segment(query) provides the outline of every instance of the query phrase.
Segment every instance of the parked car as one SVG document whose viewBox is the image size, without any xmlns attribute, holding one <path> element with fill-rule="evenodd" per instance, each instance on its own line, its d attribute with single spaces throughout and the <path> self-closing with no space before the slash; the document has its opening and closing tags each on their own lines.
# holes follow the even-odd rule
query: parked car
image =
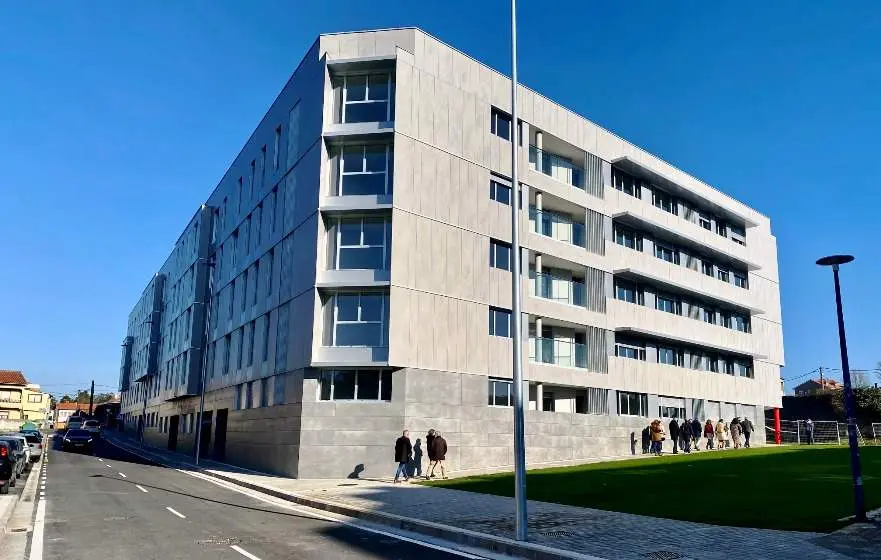
<svg viewBox="0 0 881 560">
<path fill-rule="evenodd" d="M 16 466 L 15 451 L 9 443 L 4 441 L 0 441 L 0 494 L 9 494 L 9 488 L 15 483 L 15 470 Z"/>
<path fill-rule="evenodd" d="M 4 435 L 0 437 L 0 442 L 5 442 L 11 450 L 14 463 L 13 475 L 10 479 L 10 486 L 14 487 L 16 484 L 16 479 L 22 475 L 28 463 L 28 456 L 21 439 L 12 436 Z"/>
<path fill-rule="evenodd" d="M 43 439 L 41 435 L 36 435 L 40 432 L 35 433 L 31 432 L 29 433 L 22 433 L 26 440 L 30 449 L 30 458 L 31 462 L 35 462 L 39 461 L 42 455 L 43 445 Z"/>
<path fill-rule="evenodd" d="M 83 424 L 85 420 L 83 417 L 73 416 L 68 419 L 67 426 L 67 430 L 74 430 L 81 429 Z"/>
<path fill-rule="evenodd" d="M 93 434 L 86 430 L 80 429 L 69 429 L 65 434 L 62 441 L 62 448 L 65 450 L 79 450 L 91 452 L 93 445 Z"/>
<path fill-rule="evenodd" d="M 82 424 L 82 429 L 88 431 L 97 437 L 100 437 L 101 431 L 101 426 L 99 420 L 87 420 Z"/>
<path fill-rule="evenodd" d="M 7 434 L 7 437 L 16 438 L 20 443 L 25 456 L 25 470 L 30 470 L 32 461 L 31 456 L 31 451 L 30 446 L 25 436 L 19 433 L 13 434 Z"/>
</svg>

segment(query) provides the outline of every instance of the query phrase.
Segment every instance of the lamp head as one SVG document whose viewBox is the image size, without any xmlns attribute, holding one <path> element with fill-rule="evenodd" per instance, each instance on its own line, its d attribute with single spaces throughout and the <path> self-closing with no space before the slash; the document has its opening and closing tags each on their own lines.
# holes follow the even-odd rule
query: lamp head
<svg viewBox="0 0 881 560">
<path fill-rule="evenodd" d="M 855 258 L 851 255 L 832 255 L 830 256 L 824 257 L 817 260 L 815 264 L 822 266 L 837 266 L 842 264 L 846 264 L 852 262 Z"/>
</svg>

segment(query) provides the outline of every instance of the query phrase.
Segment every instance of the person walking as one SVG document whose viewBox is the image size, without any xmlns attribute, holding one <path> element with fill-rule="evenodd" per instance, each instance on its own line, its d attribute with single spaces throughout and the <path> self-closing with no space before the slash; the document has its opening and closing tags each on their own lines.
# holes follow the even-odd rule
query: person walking
<svg viewBox="0 0 881 560">
<path fill-rule="evenodd" d="M 680 434 L 681 446 L 684 453 L 691 453 L 691 442 L 692 438 L 691 421 L 690 419 L 686 419 L 680 427 Z"/>
<path fill-rule="evenodd" d="M 435 474 L 434 473 L 435 468 L 439 467 L 442 479 L 447 479 L 445 468 L 445 457 L 447 450 L 447 442 L 442 436 L 440 432 L 435 432 L 435 436 L 432 441 L 431 448 L 431 452 L 434 457 L 434 461 L 429 474 L 429 478 L 434 478 Z"/>
<path fill-rule="evenodd" d="M 436 459 L 433 455 L 433 450 L 432 445 L 433 441 L 436 436 L 436 429 L 429 429 L 425 439 L 426 444 L 426 448 L 429 460 L 429 465 L 426 474 L 425 478 L 428 479 L 430 478 L 430 474 L 433 470 Z"/>
<path fill-rule="evenodd" d="M 662 442 L 663 442 L 665 433 L 660 419 L 656 419 L 651 425 L 652 439 L 651 452 L 659 457 L 662 453 Z"/>
<path fill-rule="evenodd" d="M 739 422 L 738 423 L 736 418 L 731 424 L 730 427 L 731 440 L 733 441 L 733 445 L 734 449 L 739 449 L 740 447 L 741 426 Z"/>
<path fill-rule="evenodd" d="M 694 447 L 695 451 L 700 451 L 700 443 L 702 428 L 701 424 L 697 418 L 692 420 L 691 429 L 692 427 L 692 434 L 694 442 Z"/>
<path fill-rule="evenodd" d="M 713 443 L 715 439 L 715 429 L 713 423 L 711 419 L 707 419 L 704 428 L 704 436 L 707 440 L 706 447 L 707 450 L 713 450 L 714 446 Z"/>
<path fill-rule="evenodd" d="M 677 421 L 674 417 L 669 424 L 669 434 L 673 444 L 673 454 L 678 454 L 678 445 L 680 433 L 680 428 Z"/>
<path fill-rule="evenodd" d="M 652 426 L 648 424 L 642 431 L 641 435 L 642 453 L 647 455 L 650 451 L 651 445 L 651 434 Z"/>
<path fill-rule="evenodd" d="M 805 423 L 805 427 L 807 438 L 807 444 L 814 444 L 814 424 L 812 420 L 808 418 Z"/>
<path fill-rule="evenodd" d="M 719 419 L 715 427 L 715 431 L 717 443 L 717 450 L 724 449 L 725 445 L 725 434 L 726 428 L 722 419 Z"/>
<path fill-rule="evenodd" d="M 412 445 L 409 438 L 409 431 L 405 429 L 402 433 L 402 436 L 397 439 L 395 443 L 395 460 L 398 464 L 394 479 L 394 483 L 399 483 L 402 474 L 405 481 L 409 481 L 409 472 L 408 470 L 409 464 L 412 459 Z"/>
<path fill-rule="evenodd" d="M 754 430 L 754 426 L 749 418 L 744 418 L 741 422 L 741 428 L 743 432 L 745 442 L 744 445 L 745 448 L 750 448 L 750 439 L 751 435 Z"/>
</svg>

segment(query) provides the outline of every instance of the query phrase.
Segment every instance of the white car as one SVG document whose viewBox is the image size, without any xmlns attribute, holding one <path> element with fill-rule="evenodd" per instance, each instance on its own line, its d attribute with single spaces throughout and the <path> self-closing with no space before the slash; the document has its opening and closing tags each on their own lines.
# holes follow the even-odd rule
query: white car
<svg viewBox="0 0 881 560">
<path fill-rule="evenodd" d="M 101 430 L 100 422 L 97 420 L 86 420 L 83 424 L 81 429 L 85 430 L 95 435 L 100 436 Z"/>
<path fill-rule="evenodd" d="M 39 461 L 42 455 L 43 445 L 43 438 L 35 433 L 25 433 L 21 434 L 16 434 L 24 436 L 30 449 L 30 458 L 31 462 L 35 462 Z"/>
</svg>

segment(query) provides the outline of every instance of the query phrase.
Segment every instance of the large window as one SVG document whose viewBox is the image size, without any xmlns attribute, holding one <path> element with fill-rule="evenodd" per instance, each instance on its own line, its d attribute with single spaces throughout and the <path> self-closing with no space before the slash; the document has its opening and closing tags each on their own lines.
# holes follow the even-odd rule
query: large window
<svg viewBox="0 0 881 560">
<path fill-rule="evenodd" d="M 376 122 L 392 121 L 394 116 L 394 82 L 391 73 L 384 73 L 380 74 L 356 75 L 344 76 L 336 79 L 336 84 L 342 86 L 342 96 L 340 122 L 345 123 Z"/>
<path fill-rule="evenodd" d="M 656 299 L 656 309 L 673 314 L 681 315 L 682 307 L 681 301 L 672 296 L 658 293 Z"/>
<path fill-rule="evenodd" d="M 655 256 L 660 259 L 675 264 L 679 265 L 679 255 L 678 251 L 671 247 L 660 243 L 655 243 Z"/>
<path fill-rule="evenodd" d="M 703 308 L 703 318 L 704 322 L 712 324 L 716 324 L 716 314 L 715 310 L 707 308 Z"/>
<path fill-rule="evenodd" d="M 385 321 L 388 298 L 387 294 L 366 292 L 364 293 L 340 293 L 334 296 L 333 308 L 334 316 L 333 338 L 332 345 L 337 346 L 356 346 L 379 347 L 384 346 L 386 342 L 386 328 Z"/>
<path fill-rule="evenodd" d="M 748 363 L 740 361 L 734 361 L 734 367 L 735 373 L 739 376 L 752 378 L 753 376 L 752 366 Z"/>
<path fill-rule="evenodd" d="M 743 273 L 735 272 L 733 273 L 734 279 L 734 284 L 738 287 L 748 289 L 748 284 L 747 275 Z"/>
<path fill-rule="evenodd" d="M 646 360 L 646 352 L 645 347 L 622 343 L 616 343 L 615 348 L 615 355 L 619 357 L 644 361 Z"/>
<path fill-rule="evenodd" d="M 702 270 L 703 274 L 711 277 L 715 277 L 715 272 L 713 263 L 707 260 L 701 260 L 702 266 Z"/>
<path fill-rule="evenodd" d="M 668 347 L 658 347 L 658 362 L 662 364 L 672 365 L 680 367 L 683 367 L 684 358 L 683 351 L 679 349 Z"/>
<path fill-rule="evenodd" d="M 703 228 L 711 231 L 712 227 L 711 224 L 712 224 L 710 216 L 702 213 L 699 216 L 699 225 Z"/>
<path fill-rule="evenodd" d="M 336 231 L 336 246 L 335 265 L 337 269 L 352 269 L 389 270 L 390 261 L 391 221 L 385 218 L 349 218 L 338 220 Z"/>
<path fill-rule="evenodd" d="M 653 192 L 653 205 L 671 214 L 677 215 L 678 211 L 677 204 L 675 200 L 672 196 L 662 191 L 655 189 Z"/>
<path fill-rule="evenodd" d="M 340 170 L 337 194 L 341 196 L 356 195 L 380 195 L 390 193 L 392 188 L 392 172 L 393 150 L 391 145 L 383 144 L 372 144 L 370 145 L 346 145 L 342 147 L 340 155 Z"/>
<path fill-rule="evenodd" d="M 639 180 L 628 174 L 616 168 L 612 168 L 612 179 L 614 188 L 624 193 L 637 198 L 641 198 L 641 192 Z"/>
<path fill-rule="evenodd" d="M 637 416 L 648 417 L 648 403 L 647 394 L 643 393 L 638 393 L 618 391 L 618 414 L 628 416 Z"/>
<path fill-rule="evenodd" d="M 511 116 L 493 107 L 491 111 L 491 133 L 504 139 L 510 141 L 511 139 L 511 122 L 512 124 Z"/>
<path fill-rule="evenodd" d="M 496 268 L 509 271 L 511 270 L 511 246 L 504 242 L 492 239 L 490 241 L 490 266 Z"/>
<path fill-rule="evenodd" d="M 392 376 L 390 370 L 336 370 L 322 372 L 319 381 L 319 399 L 325 401 L 361 400 L 378 401 L 390 401 L 392 392 Z"/>
<path fill-rule="evenodd" d="M 674 419 L 672 418 L 682 419 L 686 418 L 686 413 L 684 407 L 674 406 L 665 406 L 661 405 L 659 408 L 659 418 L 667 418 Z"/>
<path fill-rule="evenodd" d="M 42 395 L 40 394 L 29 394 L 28 397 L 28 402 L 31 403 L 41 403 L 42 401 Z"/>
<path fill-rule="evenodd" d="M 635 250 L 642 251 L 642 237 L 634 231 L 629 229 L 618 226 L 616 226 L 614 231 L 615 241 L 618 244 Z"/>
<path fill-rule="evenodd" d="M 643 293 L 635 283 L 619 279 L 615 279 L 615 295 L 616 299 L 627 302 L 643 305 Z"/>
<path fill-rule="evenodd" d="M 490 199 L 506 205 L 511 205 L 511 187 L 503 184 L 494 180 L 490 180 Z"/>
<path fill-rule="evenodd" d="M 489 378 L 488 383 L 488 406 L 499 406 L 506 407 L 513 406 L 513 384 L 511 380 Z"/>
<path fill-rule="evenodd" d="M 492 335 L 502 337 L 511 337 L 511 311 L 493 307 L 489 307 L 489 334 Z"/>
<path fill-rule="evenodd" d="M 748 317 L 743 315 L 737 314 L 731 314 L 730 324 L 730 328 L 739 331 L 747 333 L 750 332 L 750 322 Z"/>
<path fill-rule="evenodd" d="M 730 280 L 729 271 L 718 266 L 717 271 L 717 278 L 722 281 L 727 282 L 731 281 Z"/>
</svg>

